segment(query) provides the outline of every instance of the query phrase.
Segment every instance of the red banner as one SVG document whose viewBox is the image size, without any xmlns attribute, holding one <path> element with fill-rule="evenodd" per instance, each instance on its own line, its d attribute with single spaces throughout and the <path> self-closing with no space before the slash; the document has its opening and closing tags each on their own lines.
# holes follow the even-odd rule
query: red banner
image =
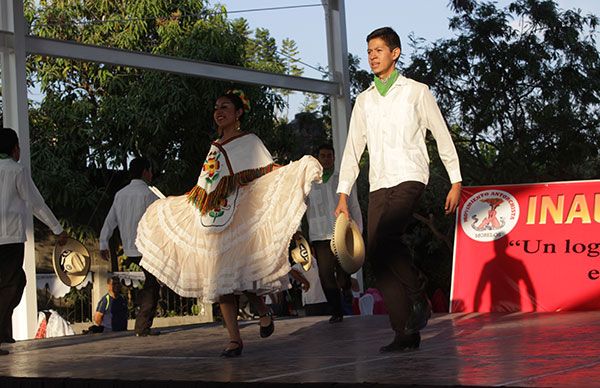
<svg viewBox="0 0 600 388">
<path fill-rule="evenodd" d="M 472 187 L 464 187 L 457 217 L 451 299 L 451 312 L 495 312 L 585 310 L 600 309 L 600 180 L 572 182 Z"/>
</svg>

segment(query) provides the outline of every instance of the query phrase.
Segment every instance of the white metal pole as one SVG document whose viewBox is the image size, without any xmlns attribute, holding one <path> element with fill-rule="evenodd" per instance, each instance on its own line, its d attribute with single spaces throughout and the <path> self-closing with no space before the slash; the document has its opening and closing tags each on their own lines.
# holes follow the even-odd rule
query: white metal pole
<svg viewBox="0 0 600 388">
<path fill-rule="evenodd" d="M 333 144 L 336 154 L 336 168 L 339 169 L 346 141 L 349 123 L 350 113 L 350 84 L 346 30 L 345 13 L 345 5 L 344 0 L 322 0 L 325 10 L 326 32 L 329 70 L 332 76 L 332 81 L 337 82 L 340 88 L 337 95 L 331 95 L 331 110 L 332 126 Z"/>
<path fill-rule="evenodd" d="M 337 170 L 339 170 L 347 137 L 351 111 L 350 104 L 350 83 L 345 15 L 345 4 L 344 0 L 322 0 L 325 10 L 326 27 L 329 70 L 332 75 L 332 81 L 337 82 L 340 88 L 338 95 L 331 95 L 331 109 L 333 144 L 336 155 L 335 161 Z M 357 273 L 352 276 L 358 280 L 360 292 L 364 292 L 364 281 L 362 268 Z"/>
<path fill-rule="evenodd" d="M 20 162 L 30 174 L 30 146 L 26 73 L 25 22 L 22 0 L 13 0 L 11 1 L 0 1 L 0 30 L 12 32 L 12 39 L 5 39 L 1 52 L 3 107 L 3 125 L 14 129 L 19 136 L 20 156 Z M 24 262 L 23 268 L 26 274 L 27 284 L 20 303 L 13 313 L 13 335 L 15 339 L 22 339 L 33 338 L 36 331 L 37 315 L 36 275 L 33 224 L 33 218 L 30 209 L 25 217 L 26 235 Z"/>
</svg>

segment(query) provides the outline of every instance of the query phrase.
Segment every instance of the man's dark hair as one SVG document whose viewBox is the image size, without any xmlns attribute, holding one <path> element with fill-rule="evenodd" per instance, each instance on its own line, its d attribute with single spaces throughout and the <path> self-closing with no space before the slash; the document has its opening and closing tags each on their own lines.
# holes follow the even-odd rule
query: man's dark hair
<svg viewBox="0 0 600 388">
<path fill-rule="evenodd" d="M 390 50 L 394 50 L 396 48 L 402 49 L 401 46 L 401 42 L 399 37 L 397 33 L 390 27 L 383 27 L 377 29 L 373 31 L 368 35 L 366 39 L 367 43 L 371 40 L 375 38 L 379 38 L 383 40 L 390 49 Z"/>
<path fill-rule="evenodd" d="M 115 283 L 116 284 L 120 284 L 120 278 L 117 276 L 107 277 L 107 284 L 111 284 Z"/>
<path fill-rule="evenodd" d="M 18 138 L 17 134 L 13 129 L 9 128 L 2 128 L 0 132 L 0 153 L 6 154 L 11 156 L 14 149 L 17 144 L 18 146 Z"/>
<path fill-rule="evenodd" d="M 325 144 L 321 144 L 317 149 L 317 154 L 322 150 L 331 150 L 335 156 L 335 150 L 332 144 L 330 143 L 323 143 Z"/>
<path fill-rule="evenodd" d="M 130 163 L 129 168 L 129 172 L 131 179 L 140 179 L 142 176 L 144 170 L 150 170 L 151 166 L 150 162 L 146 159 L 141 157 L 139 158 L 134 158 Z"/>
</svg>

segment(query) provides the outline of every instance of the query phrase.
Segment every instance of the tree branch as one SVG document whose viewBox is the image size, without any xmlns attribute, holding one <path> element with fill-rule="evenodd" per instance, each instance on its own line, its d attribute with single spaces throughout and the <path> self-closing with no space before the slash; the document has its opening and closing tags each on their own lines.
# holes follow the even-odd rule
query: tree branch
<svg viewBox="0 0 600 388">
<path fill-rule="evenodd" d="M 430 213 L 427 218 L 417 213 L 413 213 L 413 217 L 419 221 L 420 221 L 427 225 L 432 232 L 437 238 L 445 243 L 448 248 L 451 253 L 452 251 L 452 243 L 450 238 L 437 229 L 434 218 L 433 214 Z"/>
</svg>

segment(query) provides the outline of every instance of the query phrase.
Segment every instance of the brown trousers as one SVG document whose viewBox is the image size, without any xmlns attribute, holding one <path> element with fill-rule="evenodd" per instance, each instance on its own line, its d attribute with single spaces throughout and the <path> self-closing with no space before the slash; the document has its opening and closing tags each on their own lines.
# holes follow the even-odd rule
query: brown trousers
<svg viewBox="0 0 600 388">
<path fill-rule="evenodd" d="M 18 305 L 21 299 L 26 283 L 26 276 L 23 270 L 24 254 L 24 243 L 8 244 L 0 245 L 0 344 L 4 340 L 12 338 L 12 317 L 13 311 Z"/>
<path fill-rule="evenodd" d="M 319 279 L 332 315 L 339 316 L 343 316 L 342 299 L 343 295 L 342 290 L 349 292 L 351 285 L 350 275 L 343 271 L 337 259 L 331 249 L 330 244 L 331 240 L 322 240 L 312 242 L 317 260 L 319 273 Z"/>
<path fill-rule="evenodd" d="M 408 181 L 393 187 L 377 190 L 369 194 L 368 217 L 368 252 L 367 256 L 373 268 L 377 286 L 382 293 L 392 327 L 397 333 L 404 333 L 406 322 L 411 312 L 413 302 L 421 296 L 424 290 L 424 278 L 414 265 L 411 254 L 403 241 L 403 235 L 412 218 L 414 210 L 425 188 L 423 183 L 412 181 Z"/>
<path fill-rule="evenodd" d="M 136 303 L 139 307 L 139 311 L 137 312 L 134 329 L 136 334 L 142 334 L 151 330 L 154 318 L 156 314 L 158 303 L 160 296 L 160 285 L 155 276 L 142 267 L 145 277 L 144 287 L 138 291 Z M 142 257 L 130 257 L 130 259 L 139 266 Z"/>
</svg>

